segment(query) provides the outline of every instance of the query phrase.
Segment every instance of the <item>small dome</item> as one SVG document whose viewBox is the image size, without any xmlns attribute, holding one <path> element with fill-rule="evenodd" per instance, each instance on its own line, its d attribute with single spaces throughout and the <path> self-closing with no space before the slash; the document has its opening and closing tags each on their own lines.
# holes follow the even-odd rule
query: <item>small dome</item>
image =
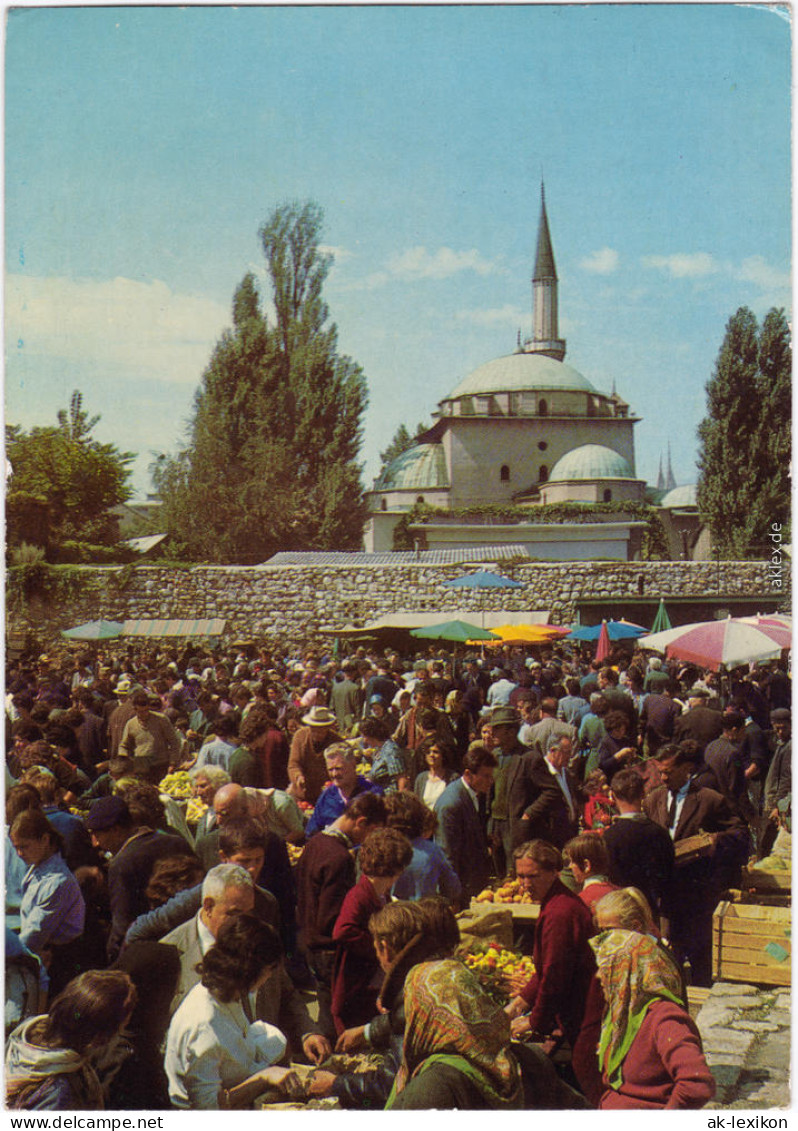
<svg viewBox="0 0 798 1131">
<path fill-rule="evenodd" d="M 438 442 L 415 445 L 398 456 L 384 469 L 374 485 L 374 490 L 415 490 L 445 488 L 449 486 L 445 457 L 442 446 Z"/>
<path fill-rule="evenodd" d="M 564 455 L 554 466 L 549 477 L 549 481 L 593 480 L 598 479 L 633 479 L 634 475 L 628 461 L 615 451 L 601 445 L 587 444 L 574 449 Z"/>
<path fill-rule="evenodd" d="M 676 487 L 670 490 L 663 496 L 658 505 L 665 508 L 688 507 L 697 507 L 697 484 L 693 484 Z"/>
<path fill-rule="evenodd" d="M 558 390 L 596 393 L 594 386 L 574 368 L 549 356 L 528 352 L 519 352 L 490 361 L 473 371 L 444 400 L 450 400 L 464 396 L 532 390 Z"/>
</svg>

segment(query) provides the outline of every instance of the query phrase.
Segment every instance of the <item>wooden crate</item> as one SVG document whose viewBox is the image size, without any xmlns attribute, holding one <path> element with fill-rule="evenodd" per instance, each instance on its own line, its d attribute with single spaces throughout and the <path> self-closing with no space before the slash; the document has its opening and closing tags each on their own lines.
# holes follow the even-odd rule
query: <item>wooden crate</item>
<svg viewBox="0 0 798 1131">
<path fill-rule="evenodd" d="M 530 903 L 526 904 L 505 902 L 478 902 L 472 898 L 469 909 L 470 913 L 480 915 L 495 911 L 509 911 L 514 920 L 538 920 L 540 913 L 540 903 Z"/>
<path fill-rule="evenodd" d="M 744 890 L 770 892 L 791 890 L 791 870 L 767 871 L 760 869 L 743 867 L 742 871 L 741 886 Z"/>
<path fill-rule="evenodd" d="M 713 917 L 713 977 L 717 980 L 776 986 L 789 986 L 791 982 L 791 908 L 739 903 L 725 900 L 718 904 Z"/>
</svg>

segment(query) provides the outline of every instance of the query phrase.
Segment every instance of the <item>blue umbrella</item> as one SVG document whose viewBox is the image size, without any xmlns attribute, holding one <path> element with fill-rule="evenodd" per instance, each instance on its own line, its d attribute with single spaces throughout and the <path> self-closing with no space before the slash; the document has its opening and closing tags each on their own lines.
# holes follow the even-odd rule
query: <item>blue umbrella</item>
<svg viewBox="0 0 798 1131">
<path fill-rule="evenodd" d="M 481 570 L 471 574 L 464 575 L 453 580 L 442 583 L 444 587 L 453 588 L 492 589 L 511 588 L 524 588 L 522 583 L 488 571 Z"/>
<path fill-rule="evenodd" d="M 121 635 L 123 628 L 123 623 L 103 620 L 94 620 L 64 631 L 60 634 L 70 639 L 85 640 L 111 639 Z"/>
<path fill-rule="evenodd" d="M 610 641 L 624 639 L 637 638 L 647 633 L 647 628 L 624 621 L 610 620 L 605 623 Z M 602 625 L 593 625 L 591 626 L 575 626 L 566 639 L 573 639 L 585 641 L 598 641 Z"/>
</svg>

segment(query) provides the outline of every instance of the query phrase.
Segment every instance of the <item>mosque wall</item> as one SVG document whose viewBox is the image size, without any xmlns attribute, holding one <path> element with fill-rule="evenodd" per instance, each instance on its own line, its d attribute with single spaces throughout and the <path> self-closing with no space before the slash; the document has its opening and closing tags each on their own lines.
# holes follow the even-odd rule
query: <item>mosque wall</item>
<svg viewBox="0 0 798 1131">
<path fill-rule="evenodd" d="M 522 590 L 489 591 L 447 590 L 440 585 L 464 572 L 459 566 L 400 565 L 364 566 L 217 567 L 171 568 L 148 565 L 129 567 L 51 567 L 37 586 L 23 584 L 14 569 L 9 571 L 6 630 L 9 647 L 48 649 L 63 642 L 59 630 L 93 619 L 182 618 L 225 617 L 231 638 L 255 636 L 281 646 L 331 640 L 328 626 L 360 624 L 396 611 L 439 612 L 444 620 L 448 611 L 471 610 L 478 624 L 481 610 L 523 611 L 549 609 L 553 623 L 569 623 L 575 618 L 578 602 L 590 599 L 607 602 L 638 598 L 694 598 L 778 600 L 783 612 L 790 608 L 789 570 L 776 580 L 765 562 L 570 562 L 515 564 L 497 563 L 496 568 L 524 583 Z"/>
</svg>

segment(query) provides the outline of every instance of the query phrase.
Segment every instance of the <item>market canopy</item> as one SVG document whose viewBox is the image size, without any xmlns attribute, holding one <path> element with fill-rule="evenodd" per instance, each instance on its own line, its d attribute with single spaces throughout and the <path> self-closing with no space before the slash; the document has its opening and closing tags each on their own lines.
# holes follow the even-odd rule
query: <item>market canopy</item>
<svg viewBox="0 0 798 1131">
<path fill-rule="evenodd" d="M 152 619 L 126 620 L 121 634 L 125 636 L 146 637 L 188 636 L 207 637 L 218 636 L 222 634 L 226 623 L 223 618 L 208 618 L 204 619 Z"/>
<path fill-rule="evenodd" d="M 447 588 L 491 589 L 524 588 L 522 583 L 489 571 L 480 570 L 475 573 L 464 575 L 441 584 Z"/>
<path fill-rule="evenodd" d="M 498 637 L 501 643 L 514 644 L 542 644 L 550 642 L 568 634 L 569 630 L 567 627 L 542 624 L 519 623 L 521 624 L 503 624 L 496 626 L 490 626 L 490 630 Z"/>
<path fill-rule="evenodd" d="M 600 625 L 584 626 L 574 625 L 569 635 L 569 639 L 573 639 L 585 641 L 598 641 L 603 627 L 605 624 L 610 642 L 624 639 L 630 639 L 644 636 L 648 631 L 645 627 L 622 620 L 607 620 Z"/>
<path fill-rule="evenodd" d="M 93 640 L 112 639 L 121 635 L 123 631 L 123 624 L 119 622 L 103 620 L 94 620 L 63 631 L 61 635 L 74 640 Z"/>
<path fill-rule="evenodd" d="M 411 630 L 410 635 L 415 638 L 421 639 L 442 640 L 461 643 L 484 641 L 495 641 L 499 639 L 495 633 L 470 623 L 459 620 L 455 620 L 427 626 Z"/>
</svg>

